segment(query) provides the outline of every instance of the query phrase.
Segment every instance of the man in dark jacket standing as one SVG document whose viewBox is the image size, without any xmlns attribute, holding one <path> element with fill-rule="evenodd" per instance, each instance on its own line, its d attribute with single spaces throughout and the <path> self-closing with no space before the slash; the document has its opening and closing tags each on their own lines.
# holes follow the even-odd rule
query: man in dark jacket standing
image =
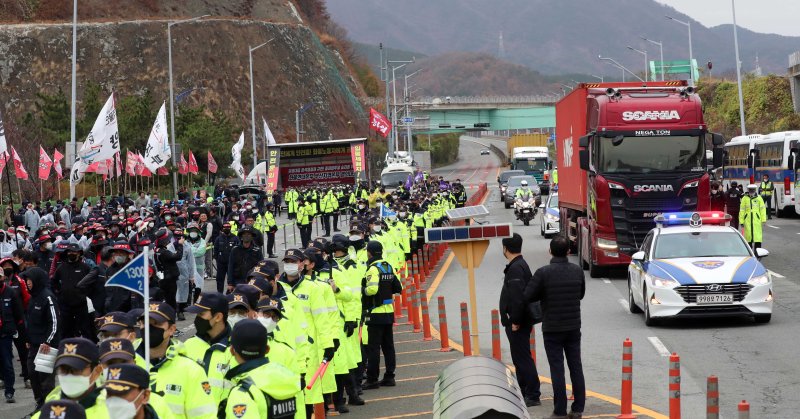
<svg viewBox="0 0 800 419">
<path fill-rule="evenodd" d="M 30 346 L 28 353 L 28 368 L 37 409 L 44 403 L 44 398 L 54 389 L 54 374 L 41 373 L 35 370 L 34 361 L 39 351 L 46 354 L 52 351 L 56 351 L 59 345 L 60 335 L 58 317 L 58 308 L 55 296 L 48 286 L 49 280 L 47 273 L 39 267 L 31 267 L 20 274 L 20 278 L 26 281 L 31 297 L 29 301 L 26 316 Z"/>
<path fill-rule="evenodd" d="M 163 227 L 156 234 L 156 240 L 155 261 L 157 270 L 164 276 L 158 281 L 158 285 L 164 294 L 165 302 L 177 310 L 176 294 L 177 292 L 177 283 L 180 273 L 177 263 L 181 260 L 183 253 L 183 238 L 178 242 L 173 243 L 174 252 L 168 246 L 171 240 L 169 231 Z"/>
<path fill-rule="evenodd" d="M 263 258 L 263 254 L 261 248 L 256 245 L 255 241 L 256 233 L 252 226 L 244 225 L 238 232 L 240 243 L 231 250 L 229 258 L 227 278 L 228 286 L 228 293 L 232 292 L 235 285 L 241 284 L 246 282 L 248 272 L 254 268 Z"/>
<path fill-rule="evenodd" d="M 531 270 L 521 254 L 523 239 L 519 234 L 515 233 L 512 237 L 503 239 L 502 243 L 504 256 L 509 262 L 504 271 L 504 280 L 501 292 L 499 307 L 501 322 L 505 329 L 509 344 L 518 382 L 527 406 L 540 406 L 540 383 L 537 370 L 530 353 L 530 338 L 533 328 L 533 324 L 528 311 L 528 304 L 524 298 L 524 292 L 532 277 Z"/>
<path fill-rule="evenodd" d="M 62 337 L 83 337 L 95 341 L 96 337 L 92 327 L 92 322 L 89 318 L 86 292 L 77 285 L 90 271 L 89 266 L 82 261 L 82 252 L 78 244 L 70 243 L 65 253 L 65 257 L 55 270 L 54 281 L 60 291 L 59 296 L 59 305 L 61 309 L 61 318 L 65 326 L 62 330 Z"/>
<path fill-rule="evenodd" d="M 22 299 L 20 293 L 16 290 L 7 282 L 1 280 L 0 285 L 0 372 L 4 382 L 5 392 L 5 399 L 7 403 L 15 403 L 14 392 L 15 374 L 13 364 L 13 355 L 12 348 L 15 334 L 27 341 Z"/>
<path fill-rule="evenodd" d="M 553 257 L 548 265 L 538 269 L 534 274 L 531 282 L 525 292 L 526 301 L 541 301 L 543 316 L 542 328 L 544 344 L 551 372 L 554 397 L 554 412 L 552 418 L 580 418 L 584 409 L 586 397 L 584 377 L 582 367 L 580 350 L 581 332 L 581 314 L 580 305 L 585 293 L 585 281 L 583 269 L 577 265 L 570 263 L 567 258 L 569 244 L 565 236 L 557 236 L 550 241 L 550 252 Z M 569 367 L 574 398 L 571 411 L 567 416 L 567 402 L 564 363 L 565 356 Z"/>
<path fill-rule="evenodd" d="M 216 276 L 217 292 L 222 293 L 225 287 L 225 281 L 228 271 L 228 262 L 229 264 L 231 250 L 240 244 L 239 239 L 235 235 L 231 234 L 231 227 L 230 223 L 224 223 L 221 232 L 214 241 L 213 246 L 213 251 L 216 262 Z"/>
</svg>

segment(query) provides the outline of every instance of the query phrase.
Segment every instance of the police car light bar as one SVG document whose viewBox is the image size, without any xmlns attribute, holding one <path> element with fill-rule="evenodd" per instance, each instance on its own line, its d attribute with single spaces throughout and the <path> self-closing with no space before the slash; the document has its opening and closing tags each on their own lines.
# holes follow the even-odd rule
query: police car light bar
<svg viewBox="0 0 800 419">
<path fill-rule="evenodd" d="M 667 213 L 655 217 L 654 220 L 659 227 L 676 226 L 684 226 L 699 227 L 703 225 L 728 225 L 732 217 L 730 215 L 720 211 L 703 211 L 699 212 L 689 212 Z"/>
</svg>

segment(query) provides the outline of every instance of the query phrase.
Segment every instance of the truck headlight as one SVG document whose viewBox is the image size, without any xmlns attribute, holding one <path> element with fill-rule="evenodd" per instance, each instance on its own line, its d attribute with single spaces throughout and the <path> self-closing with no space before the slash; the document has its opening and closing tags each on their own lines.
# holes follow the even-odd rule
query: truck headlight
<svg viewBox="0 0 800 419">
<path fill-rule="evenodd" d="M 673 289 L 680 285 L 676 280 L 672 279 L 663 278 L 647 274 L 647 277 L 650 281 L 654 287 L 658 288 Z"/>
<path fill-rule="evenodd" d="M 771 280 L 769 274 L 770 273 L 765 273 L 764 275 L 756 276 L 750 278 L 747 282 L 750 285 L 756 286 L 769 284 Z"/>
<path fill-rule="evenodd" d="M 617 244 L 615 240 L 610 240 L 601 238 L 597 238 L 597 246 L 602 249 L 607 250 L 616 250 L 617 248 Z"/>
</svg>

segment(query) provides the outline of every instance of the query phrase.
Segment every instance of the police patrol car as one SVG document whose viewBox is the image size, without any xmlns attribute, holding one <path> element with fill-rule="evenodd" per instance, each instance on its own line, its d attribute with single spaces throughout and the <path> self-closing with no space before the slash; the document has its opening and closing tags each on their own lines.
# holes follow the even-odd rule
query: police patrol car
<svg viewBox="0 0 800 419">
<path fill-rule="evenodd" d="M 628 302 L 631 313 L 644 313 L 645 323 L 650 326 L 667 317 L 744 316 L 752 316 L 757 324 L 770 322 L 773 305 L 772 281 L 769 271 L 757 260 L 768 255 L 768 251 L 760 248 L 753 251 L 739 231 L 729 226 L 730 215 L 719 212 L 695 212 L 691 213 L 670 213 L 654 217 L 657 225 L 645 238 L 639 252 L 634 254 L 628 270 Z"/>
</svg>

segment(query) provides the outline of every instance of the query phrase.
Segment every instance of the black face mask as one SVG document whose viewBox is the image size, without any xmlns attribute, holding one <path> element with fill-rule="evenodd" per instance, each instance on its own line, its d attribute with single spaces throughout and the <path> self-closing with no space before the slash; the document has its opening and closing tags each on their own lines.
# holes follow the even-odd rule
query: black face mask
<svg viewBox="0 0 800 419">
<path fill-rule="evenodd" d="M 211 328 L 210 320 L 205 319 L 197 315 L 194 320 L 194 323 L 198 336 L 207 336 L 208 332 Z"/>
<path fill-rule="evenodd" d="M 165 338 L 164 336 L 165 330 L 152 325 L 149 326 L 150 336 L 150 342 L 149 344 L 150 348 L 156 348 L 164 342 Z"/>
<path fill-rule="evenodd" d="M 10 268 L 6 268 L 8 269 L 3 269 L 4 276 L 7 278 L 11 278 L 13 276 L 14 272 L 14 270 Z"/>
<path fill-rule="evenodd" d="M 68 261 L 73 263 L 78 261 L 80 257 L 79 255 L 75 254 L 71 254 L 67 256 L 67 259 Z"/>
<path fill-rule="evenodd" d="M 360 239 L 355 241 L 350 241 L 350 243 L 354 248 L 356 250 L 360 250 L 364 248 L 365 244 L 365 240 L 364 239 Z"/>
</svg>

